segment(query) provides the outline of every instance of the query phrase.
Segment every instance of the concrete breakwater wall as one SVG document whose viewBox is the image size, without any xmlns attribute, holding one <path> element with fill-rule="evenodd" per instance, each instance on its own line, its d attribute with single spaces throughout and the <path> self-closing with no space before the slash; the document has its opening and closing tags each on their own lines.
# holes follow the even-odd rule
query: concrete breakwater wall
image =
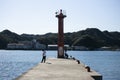
<svg viewBox="0 0 120 80">
<path fill-rule="evenodd" d="M 90 68 L 88 65 L 87 68 L 84 64 L 79 61 L 70 59 L 62 59 L 50 58 L 48 59 L 47 59 L 46 63 L 40 63 L 36 66 L 31 69 L 17 78 L 15 79 L 18 80 L 102 80 L 102 75 L 91 69 Z"/>
</svg>

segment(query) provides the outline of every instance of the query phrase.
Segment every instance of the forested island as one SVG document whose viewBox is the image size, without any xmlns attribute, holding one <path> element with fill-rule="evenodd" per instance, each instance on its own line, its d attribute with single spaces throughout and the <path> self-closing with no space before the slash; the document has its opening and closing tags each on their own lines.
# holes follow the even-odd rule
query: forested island
<svg viewBox="0 0 120 80">
<path fill-rule="evenodd" d="M 82 30 L 75 32 L 64 33 L 64 44 L 66 44 L 70 46 L 82 46 L 86 47 L 90 50 L 94 50 L 102 47 L 110 47 L 112 49 L 120 49 L 120 32 L 115 31 L 117 32 L 102 31 L 96 28 L 87 28 L 86 30 Z M 5 30 L 1 32 L 0 33 L 0 49 L 6 49 L 9 42 L 10 43 L 18 43 L 20 41 L 30 41 L 34 39 L 35 39 L 40 43 L 46 45 L 46 46 L 50 44 L 57 44 L 58 36 L 58 34 L 56 33 L 49 33 L 42 35 L 26 34 L 22 34 L 20 35 L 16 33 L 9 30 Z"/>
</svg>

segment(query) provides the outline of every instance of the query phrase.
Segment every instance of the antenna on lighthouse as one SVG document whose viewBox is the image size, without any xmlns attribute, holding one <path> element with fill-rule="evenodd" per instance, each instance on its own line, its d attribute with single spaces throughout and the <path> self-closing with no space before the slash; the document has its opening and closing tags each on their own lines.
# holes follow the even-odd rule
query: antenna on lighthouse
<svg viewBox="0 0 120 80">
<path fill-rule="evenodd" d="M 66 17 L 66 11 L 61 9 L 55 12 L 56 16 L 62 14 Z"/>
</svg>

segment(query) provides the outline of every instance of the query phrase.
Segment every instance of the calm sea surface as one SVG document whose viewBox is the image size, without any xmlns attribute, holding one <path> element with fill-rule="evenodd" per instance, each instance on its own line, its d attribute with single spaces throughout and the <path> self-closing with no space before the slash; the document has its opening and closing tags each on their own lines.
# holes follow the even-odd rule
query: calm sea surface
<svg viewBox="0 0 120 80">
<path fill-rule="evenodd" d="M 120 51 L 68 51 L 67 53 L 78 59 L 98 72 L 103 75 L 103 80 L 120 80 Z M 28 70 L 34 66 L 35 66 L 41 61 L 41 57 L 42 53 L 41 51 L 26 51 L 12 50 L 14 51 L 10 50 L 0 50 L 0 80 L 13 80 L 20 75 Z M 47 57 L 56 57 L 57 55 L 57 51 L 47 51 Z"/>
</svg>

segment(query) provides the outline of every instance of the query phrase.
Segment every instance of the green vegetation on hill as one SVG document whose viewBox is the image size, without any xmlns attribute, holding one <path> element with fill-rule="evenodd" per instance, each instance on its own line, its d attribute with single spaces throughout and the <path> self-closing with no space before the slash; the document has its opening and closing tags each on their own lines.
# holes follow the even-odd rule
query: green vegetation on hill
<svg viewBox="0 0 120 80">
<path fill-rule="evenodd" d="M 120 32 L 113 32 L 103 31 L 103 32 L 98 29 L 94 28 L 88 28 L 85 30 L 80 31 L 71 33 L 65 33 L 64 36 L 64 43 L 69 45 L 72 46 L 84 46 L 90 48 L 88 49 L 93 49 L 98 48 L 103 46 L 114 47 L 118 47 L 116 48 L 120 47 Z M 3 30 L 5 31 L 0 32 L 0 49 L 5 49 L 8 43 L 18 43 L 20 41 L 31 41 L 32 39 L 36 39 L 38 41 L 42 44 L 48 45 L 49 44 L 57 44 L 58 37 L 57 33 L 48 33 L 44 35 L 35 35 L 25 34 L 19 35 L 15 33 L 8 30 Z"/>
</svg>

